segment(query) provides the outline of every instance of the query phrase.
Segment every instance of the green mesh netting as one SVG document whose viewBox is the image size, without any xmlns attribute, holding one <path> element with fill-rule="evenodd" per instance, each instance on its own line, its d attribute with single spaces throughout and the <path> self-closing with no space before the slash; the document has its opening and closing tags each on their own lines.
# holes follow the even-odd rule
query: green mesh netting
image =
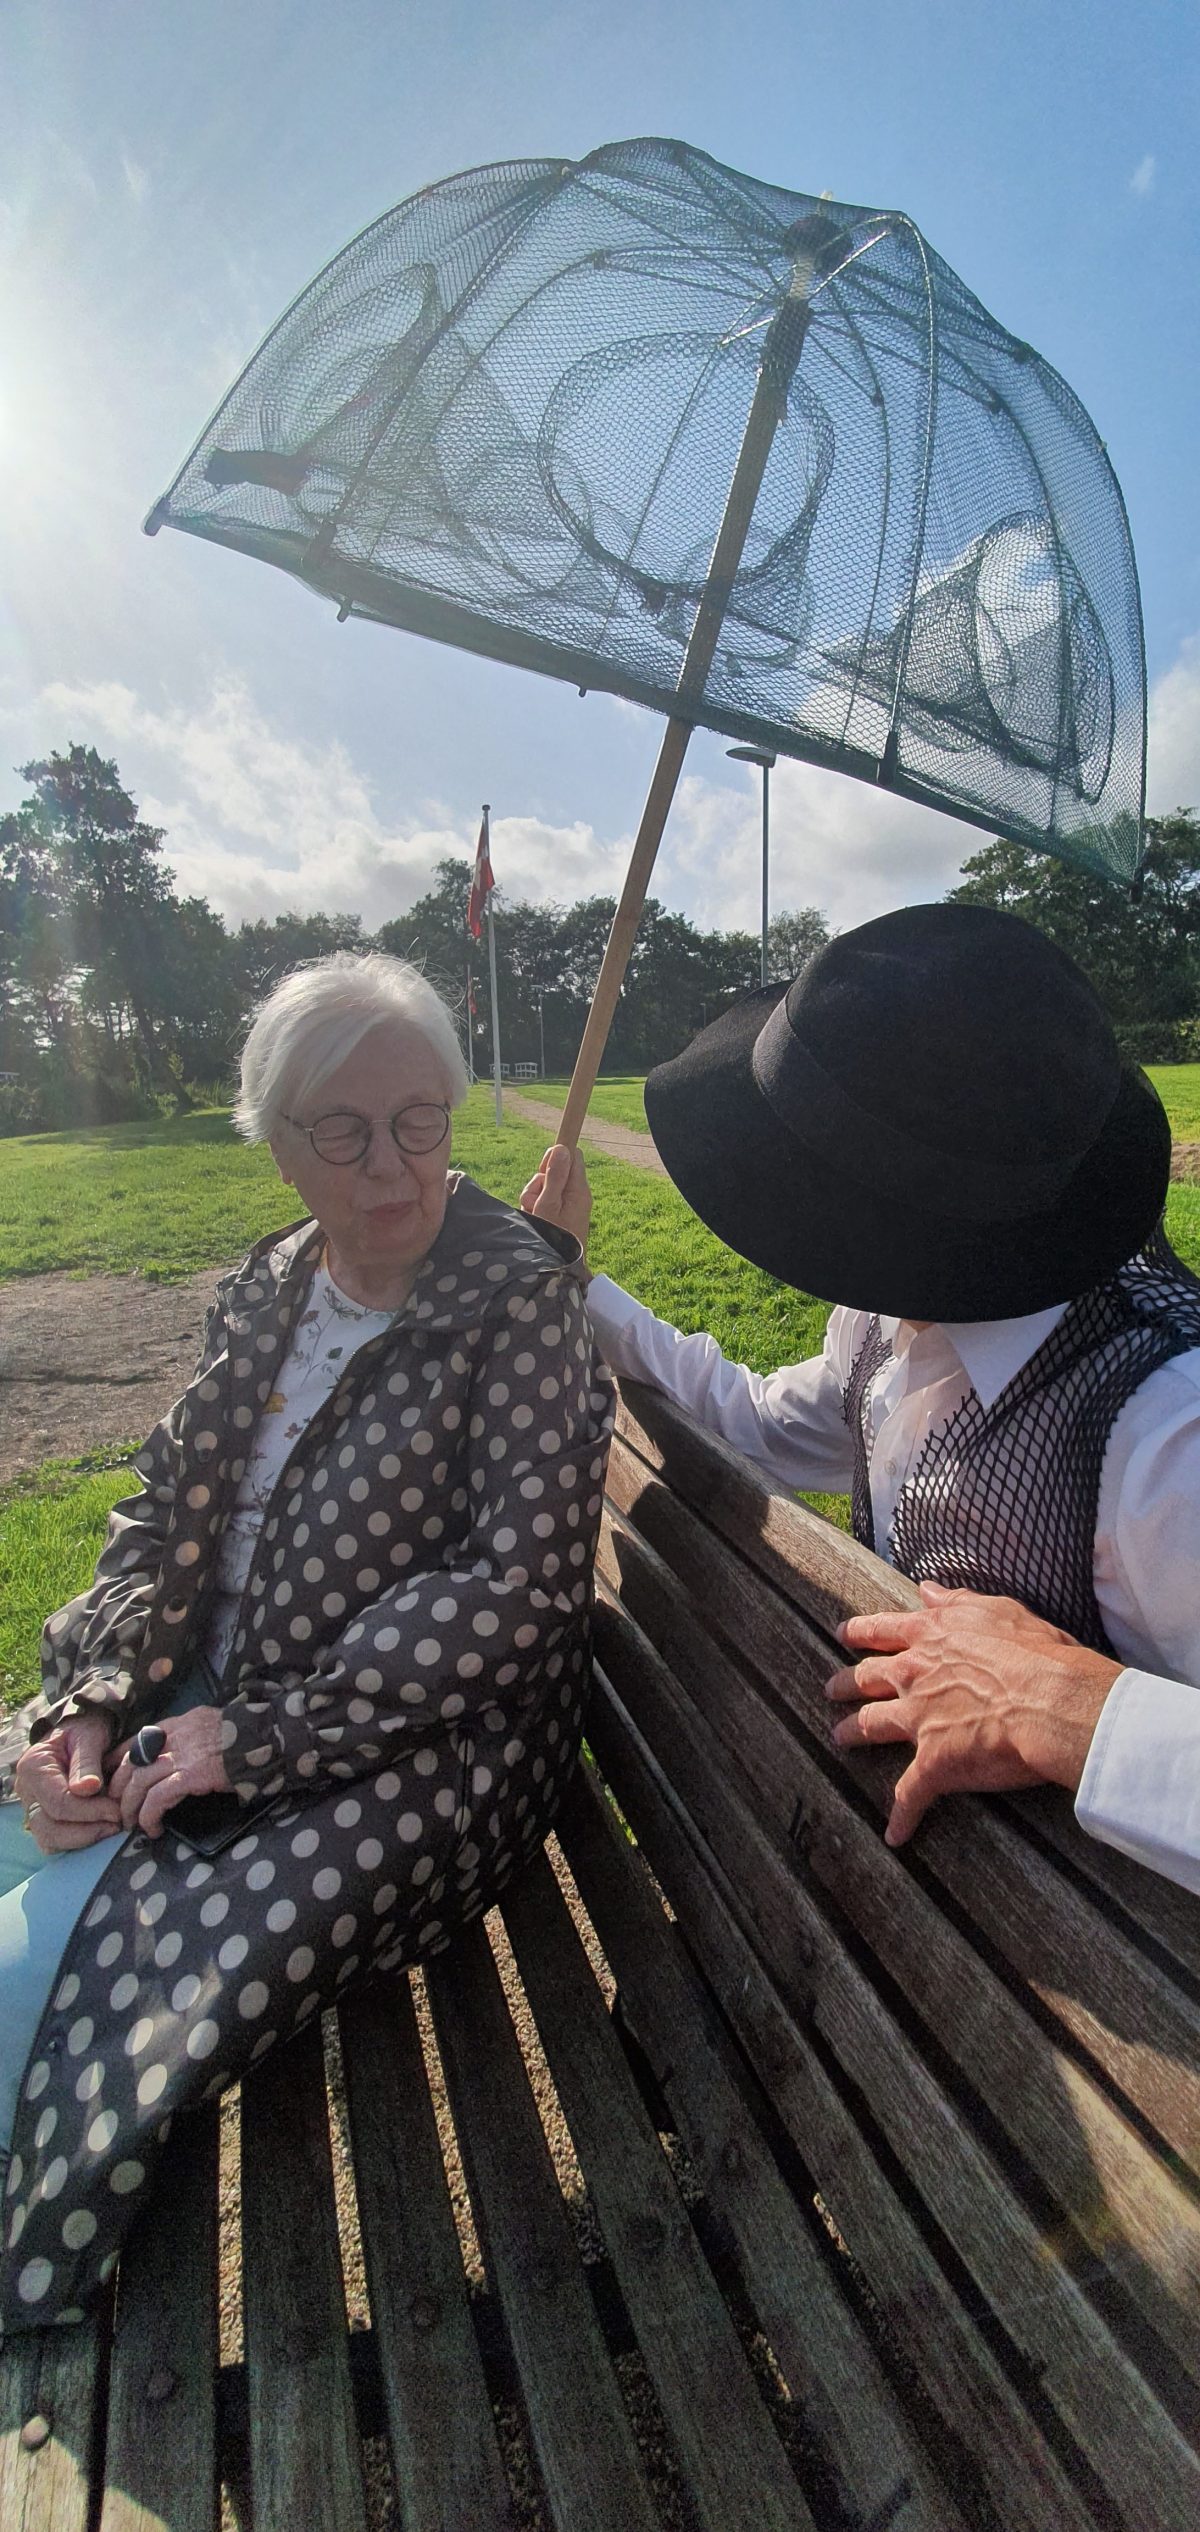
<svg viewBox="0 0 1200 2532">
<path fill-rule="evenodd" d="M 686 716 L 733 737 L 871 779 L 1022 842 L 1131 879 L 1140 860 L 1145 710 L 1140 601 L 1119 486 L 1087 414 L 1057 373 L 989 316 L 906 216 L 816 200 L 743 177 L 680 143 L 647 140 L 609 146 L 578 162 L 516 162 L 466 172 L 413 197 L 366 230 L 298 297 L 244 371 L 146 526 L 168 523 L 277 563 L 354 612 Z M 680 705 L 676 685 L 757 381 L 764 337 L 792 287 L 798 227 L 819 241 L 807 329 L 706 680 Z"/>
</svg>

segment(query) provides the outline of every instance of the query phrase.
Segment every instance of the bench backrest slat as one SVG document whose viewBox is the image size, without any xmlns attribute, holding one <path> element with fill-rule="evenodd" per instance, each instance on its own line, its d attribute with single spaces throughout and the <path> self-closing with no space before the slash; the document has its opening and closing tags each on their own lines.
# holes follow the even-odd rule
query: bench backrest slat
<svg viewBox="0 0 1200 2532">
<path fill-rule="evenodd" d="M 1060 1798 L 1054 1846 L 1028 1831 L 1017 1805 L 962 1800 L 935 1808 L 910 1853 L 923 1874 L 930 1874 L 1026 1992 L 1029 2006 L 1057 2019 L 1072 2044 L 1083 2049 L 1161 2135 L 1166 2146 L 1200 2175 L 1200 2007 L 1190 1976 L 1171 1976 L 1172 1953 L 1147 1950 L 1142 1931 L 1110 1905 L 1102 1877 L 1059 1868 L 1096 1846 L 1078 1830 Z M 844 1549 L 854 1598 L 862 1587 L 862 1552 L 825 1526 L 820 1582 L 811 1593 L 806 1562 L 814 1515 L 790 1525 L 790 1507 L 738 1459 L 725 1486 L 738 1492 L 743 1546 L 736 1554 L 702 1484 L 703 1455 L 711 1449 L 718 1474 L 732 1457 L 657 1396 L 638 1390 L 638 1398 L 650 1397 L 661 1436 L 669 1415 L 685 1426 L 694 1497 L 685 1500 L 628 1446 L 617 1445 L 612 1495 L 684 1585 L 704 1619 L 786 1706 L 829 1765 L 829 1715 L 822 1692 L 824 1678 L 843 1658 L 824 1629 L 834 1568 Z M 833 1764 L 845 1790 L 883 1812 L 906 1753 L 884 1750 Z M 745 1548 L 755 1494 L 772 1499 L 777 1534 L 769 1589 Z M 826 1840 L 809 1842 L 809 1869 L 819 1877 L 836 1863 Z M 882 1579 L 875 1602 L 912 1587 L 870 1559 Z M 1141 1924 L 1152 1925 L 1162 1902 L 1145 1896 Z M 1181 1893 L 1163 1919 L 1182 1920 Z M 789 1528 L 785 1594 L 781 1534 Z"/>
<path fill-rule="evenodd" d="M 1025 2159 L 1028 2194 L 1053 2191 L 1080 2259 L 1107 2264 L 1200 2383 L 1200 2316 L 1186 2309 L 1187 2280 L 1200 2276 L 1200 2207 L 1087 2070 L 1068 2058 L 1007 1985 L 958 1920 L 883 1846 L 874 1824 L 849 1802 L 836 1774 L 766 1701 L 715 1638 L 671 1571 L 637 1534 L 611 1519 L 600 1552 L 600 1574 L 611 1581 L 619 1571 L 623 1607 L 642 1623 L 722 1745 L 748 1807 L 793 1861 L 798 1882 L 821 1910 L 821 1956 L 838 1964 L 850 1927 Z M 816 1967 L 810 1973 L 813 2010 L 819 2010 Z M 1093 1922 L 1086 1937 L 1091 1948 L 1102 1929 Z"/>
<path fill-rule="evenodd" d="M 935 2413 L 940 2466 L 1006 2532 L 1090 2532 L 1095 2516 L 1029 2414 L 1027 2403 L 939 2257 L 938 2230 L 883 2157 L 865 2105 L 844 2092 L 823 2050 L 814 2047 L 761 1965 L 763 1921 L 749 1922 L 771 1880 L 771 1853 L 750 1814 L 732 1803 L 721 1769 L 690 1768 L 685 1786 L 665 1770 L 643 1729 L 652 1705 L 673 1734 L 689 1729 L 683 1705 L 669 1705 L 664 1667 L 627 1619 L 603 1623 L 602 1647 L 588 1738 L 710 1985 L 859 2274 L 875 2287 L 893 2352 Z M 721 1805 L 727 1808 L 740 1852 L 735 1884 L 696 1828 Z"/>
</svg>

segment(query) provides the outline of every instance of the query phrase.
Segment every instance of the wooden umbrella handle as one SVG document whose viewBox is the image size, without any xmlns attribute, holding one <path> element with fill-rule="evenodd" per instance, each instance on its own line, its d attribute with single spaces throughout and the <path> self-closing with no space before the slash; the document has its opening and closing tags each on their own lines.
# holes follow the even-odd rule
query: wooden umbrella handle
<svg viewBox="0 0 1200 2532">
<path fill-rule="evenodd" d="M 672 717 L 667 723 L 624 884 L 609 936 L 559 1128 L 558 1140 L 574 1150 L 584 1123 L 643 908 L 651 874 L 691 734 L 692 723 Z"/>
<path fill-rule="evenodd" d="M 776 431 L 786 412 L 787 390 L 801 351 L 810 316 L 809 297 L 817 248 L 830 234 L 826 223 L 818 219 L 801 223 L 794 237 L 795 258 L 791 291 L 768 329 L 759 373 L 712 558 L 677 683 L 678 699 L 689 702 L 702 696 Z M 611 930 L 560 1125 L 559 1140 L 574 1149 L 584 1122 L 693 724 L 691 719 L 673 716 L 667 724 L 616 916 Z"/>
</svg>

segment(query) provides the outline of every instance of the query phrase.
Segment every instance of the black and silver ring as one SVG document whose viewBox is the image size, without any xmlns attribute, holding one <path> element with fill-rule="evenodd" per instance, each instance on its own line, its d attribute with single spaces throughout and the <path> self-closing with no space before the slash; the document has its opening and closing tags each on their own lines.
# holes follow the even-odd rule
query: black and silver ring
<svg viewBox="0 0 1200 2532">
<path fill-rule="evenodd" d="M 133 1738 L 128 1753 L 131 1766 L 145 1768 L 154 1764 L 162 1754 L 166 1745 L 166 1733 L 161 1725 L 152 1723 L 143 1726 Z"/>
</svg>

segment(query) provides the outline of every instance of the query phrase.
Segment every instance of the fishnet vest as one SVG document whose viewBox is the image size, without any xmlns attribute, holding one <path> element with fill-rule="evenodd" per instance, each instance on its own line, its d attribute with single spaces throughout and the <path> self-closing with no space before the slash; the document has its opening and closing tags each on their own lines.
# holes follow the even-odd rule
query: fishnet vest
<svg viewBox="0 0 1200 2532">
<path fill-rule="evenodd" d="M 891 1533 L 891 1561 L 909 1577 L 1013 1597 L 1090 1646 L 1110 1651 L 1093 1587 L 1094 1538 L 1102 1464 L 1109 1434 L 1122 1407 L 1153 1368 L 1200 1343 L 1200 1282 L 1177 1258 L 1161 1232 L 1112 1278 L 1076 1300 L 1036 1354 L 987 1410 L 972 1392 L 944 1426 L 932 1432 L 898 1498 Z M 875 1318 L 852 1367 L 843 1398 L 854 1446 L 852 1508 L 855 1537 L 874 1548 L 866 1411 L 872 1382 L 892 1353 Z"/>
</svg>

